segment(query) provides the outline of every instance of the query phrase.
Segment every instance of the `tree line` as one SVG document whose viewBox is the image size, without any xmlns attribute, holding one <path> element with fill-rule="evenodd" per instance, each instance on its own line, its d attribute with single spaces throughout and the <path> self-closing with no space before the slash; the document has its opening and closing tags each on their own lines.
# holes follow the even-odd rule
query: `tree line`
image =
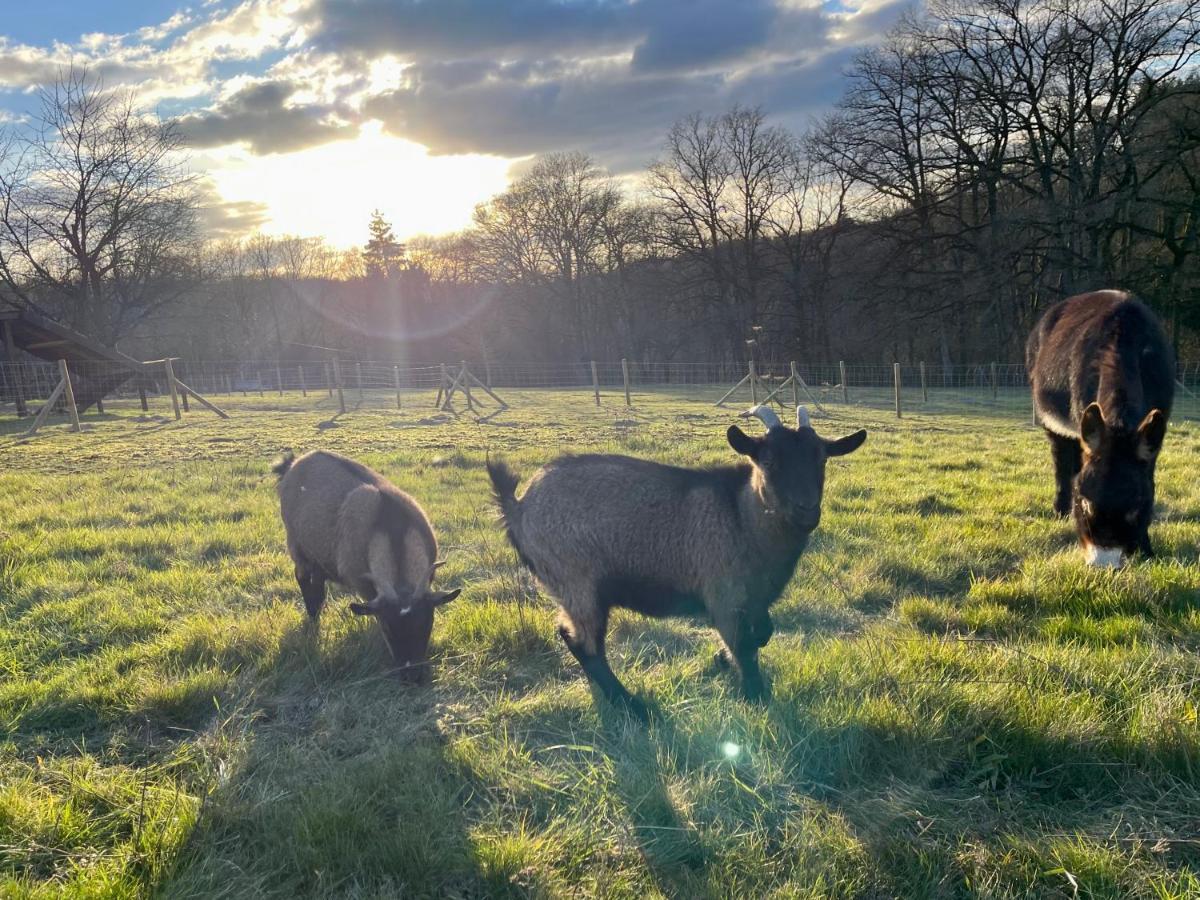
<svg viewBox="0 0 1200 900">
<path fill-rule="evenodd" d="M 717 115 L 692 114 L 670 126 L 658 157 L 642 173 L 614 177 L 582 152 L 550 153 L 536 160 L 502 192 L 477 207 L 470 228 L 400 244 L 377 213 L 363 249 L 339 252 L 318 239 L 268 236 L 215 240 L 203 234 L 196 183 L 178 163 L 179 139 L 171 124 L 138 115 L 131 101 L 74 75 L 45 92 L 38 127 L 12 131 L 0 148 L 0 282 L 9 301 L 37 308 L 137 355 L 172 353 L 194 358 L 300 358 L 342 349 L 367 357 L 425 363 L 462 358 L 568 362 L 625 357 L 639 361 L 798 359 L 818 363 L 1018 361 L 1030 324 L 1049 303 L 1082 290 L 1118 286 L 1133 290 L 1159 310 L 1180 353 L 1193 351 L 1200 323 L 1200 78 L 1194 68 L 1200 43 L 1200 0 L 934 0 L 853 60 L 837 107 L 800 135 L 773 124 L 761 108 L 735 107 Z"/>
</svg>

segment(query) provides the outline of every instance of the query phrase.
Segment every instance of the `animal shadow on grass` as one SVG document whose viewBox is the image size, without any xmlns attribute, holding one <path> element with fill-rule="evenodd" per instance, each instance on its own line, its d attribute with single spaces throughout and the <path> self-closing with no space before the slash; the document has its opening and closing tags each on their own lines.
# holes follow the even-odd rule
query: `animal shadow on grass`
<svg viewBox="0 0 1200 900">
<path fill-rule="evenodd" d="M 1123 845 L 1112 840 L 1115 834 L 1144 835 L 1147 848 L 1159 837 L 1166 839 L 1150 867 L 1185 876 L 1200 862 L 1200 851 L 1191 839 L 1200 809 L 1200 779 L 1188 748 L 1137 742 L 1116 734 L 1081 739 L 1054 727 L 1019 721 L 1003 693 L 924 701 L 938 706 L 939 715 L 921 708 L 922 689 L 894 679 L 881 666 L 878 684 L 845 699 L 848 705 L 866 706 L 870 698 L 896 696 L 905 713 L 890 722 L 862 720 L 852 716 L 833 724 L 812 716 L 810 693 L 775 698 L 768 712 L 776 728 L 795 748 L 789 777 L 795 788 L 843 814 L 867 854 L 876 896 L 960 896 L 944 886 L 1008 877 L 1017 882 L 1031 874 L 1029 869 L 1012 868 L 1014 851 L 1047 854 L 1029 861 L 1045 878 L 1051 845 L 1114 847 L 1129 855 L 1121 865 L 1147 860 L 1134 841 Z M 1092 892 L 1088 896 L 1127 897 L 1126 888 L 1116 885 Z M 1050 671 L 1030 678 L 1031 688 L 1041 679 L 1060 680 L 1064 674 Z M 1079 683 L 1079 691 L 1099 687 Z M 1058 893 L 1042 884 L 1047 896 Z"/>
<path fill-rule="evenodd" d="M 645 700 L 653 724 L 649 726 L 597 696 L 596 702 L 603 729 L 610 743 L 604 748 L 613 765 L 615 790 L 626 809 L 640 854 L 660 891 L 667 897 L 697 896 L 706 856 L 701 837 L 691 824 L 682 819 L 669 794 L 659 760 L 661 748 L 670 748 L 675 742 L 675 732 L 670 717 L 652 700 Z"/>
<path fill-rule="evenodd" d="M 235 771 L 209 793 L 190 839 L 167 875 L 160 893 L 174 897 L 252 896 L 267 887 L 276 896 L 381 896 L 458 898 L 462 900 L 527 896 L 532 876 L 514 859 L 492 853 L 471 839 L 471 774 L 462 760 L 447 753 L 447 741 L 439 722 L 446 690 L 438 684 L 413 686 L 390 676 L 383 641 L 373 628 L 321 640 L 313 627 L 304 623 L 284 637 L 276 668 L 243 715 L 249 732 Z"/>
</svg>

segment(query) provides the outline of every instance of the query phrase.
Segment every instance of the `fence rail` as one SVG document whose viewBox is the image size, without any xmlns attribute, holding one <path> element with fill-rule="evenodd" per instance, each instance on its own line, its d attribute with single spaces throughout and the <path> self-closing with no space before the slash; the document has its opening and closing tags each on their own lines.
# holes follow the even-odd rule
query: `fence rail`
<svg viewBox="0 0 1200 900">
<path fill-rule="evenodd" d="M 742 389 L 729 403 L 761 398 L 788 379 L 793 366 L 802 383 L 795 395 L 805 402 L 892 406 L 897 379 L 904 406 L 914 409 L 927 402 L 943 411 L 989 404 L 1029 413 L 1028 380 L 1024 365 L 991 363 L 944 365 L 922 363 L 858 365 L 754 361 L 754 371 L 760 384 Z M 440 365 L 413 366 L 384 361 L 307 359 L 268 361 L 174 359 L 174 376 L 186 386 L 201 395 L 270 395 L 335 396 L 338 386 L 352 400 L 383 392 L 396 396 L 428 392 L 431 399 L 459 373 L 461 360 Z M 553 364 L 468 360 L 466 364 L 479 381 L 494 390 L 555 389 L 613 393 L 659 390 L 715 401 L 748 374 L 747 364 L 693 362 L 645 363 L 629 360 Z M 13 404 L 19 396 L 31 405 L 46 401 L 61 379 L 57 363 L 28 360 L 0 363 L 0 403 Z M 1178 364 L 1178 415 L 1200 418 L 1200 360 Z M 141 375 L 127 381 L 108 396 L 137 396 L 140 391 L 165 396 L 169 393 L 165 365 L 146 364 Z M 71 380 L 110 378 L 129 371 L 113 362 L 70 363 Z M 793 397 L 791 389 L 779 394 L 784 403 Z"/>
</svg>

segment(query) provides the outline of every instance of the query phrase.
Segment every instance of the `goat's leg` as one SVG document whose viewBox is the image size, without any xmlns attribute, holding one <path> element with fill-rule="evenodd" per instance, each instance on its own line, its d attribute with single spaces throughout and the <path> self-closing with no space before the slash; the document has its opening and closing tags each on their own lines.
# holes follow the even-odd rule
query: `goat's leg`
<svg viewBox="0 0 1200 900">
<path fill-rule="evenodd" d="M 579 662 L 590 682 L 598 688 L 608 701 L 628 709 L 635 714 L 644 717 L 645 709 L 641 701 L 629 692 L 613 672 L 606 658 L 605 639 L 607 624 L 607 608 L 599 605 L 593 597 L 584 603 L 574 603 L 569 607 L 564 603 L 561 612 L 558 632 L 567 647 Z"/>
<path fill-rule="evenodd" d="M 318 619 L 326 599 L 326 580 L 323 574 L 315 568 L 301 562 L 297 562 L 295 568 L 296 579 L 299 584 L 309 618 L 314 621 Z"/>
<path fill-rule="evenodd" d="M 731 604 L 719 605 L 709 604 L 710 609 L 722 609 L 721 613 L 714 616 L 714 624 L 724 643 L 727 657 L 740 674 L 743 695 L 750 700 L 765 699 L 767 692 L 758 661 L 759 641 L 765 644 L 770 635 L 769 617 L 765 626 L 756 621 L 751 621 L 750 616 L 741 606 Z"/>
</svg>

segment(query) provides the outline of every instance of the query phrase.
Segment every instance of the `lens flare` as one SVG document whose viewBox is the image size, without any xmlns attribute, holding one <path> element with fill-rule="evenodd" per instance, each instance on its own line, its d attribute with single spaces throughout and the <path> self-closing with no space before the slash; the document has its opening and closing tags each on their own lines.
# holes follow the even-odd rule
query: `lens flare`
<svg viewBox="0 0 1200 900">
<path fill-rule="evenodd" d="M 740 753 L 740 746 L 736 743 L 729 741 L 722 743 L 722 751 L 728 759 L 735 759 Z"/>
</svg>

